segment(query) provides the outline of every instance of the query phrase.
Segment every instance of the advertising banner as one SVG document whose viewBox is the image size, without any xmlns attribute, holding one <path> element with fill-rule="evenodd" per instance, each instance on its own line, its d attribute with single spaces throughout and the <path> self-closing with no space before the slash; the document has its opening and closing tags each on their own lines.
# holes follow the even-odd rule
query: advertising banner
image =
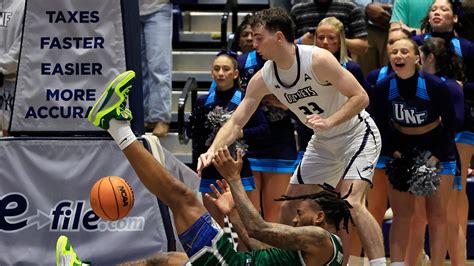
<svg viewBox="0 0 474 266">
<path fill-rule="evenodd" d="M 125 49 L 121 5 L 120 0 L 83 0 L 77 1 L 47 0 L 35 1 L 29 0 L 26 4 L 26 9 L 14 106 L 10 131 L 15 132 L 97 131 L 101 129 L 91 126 L 86 119 L 88 112 L 101 93 L 112 78 L 126 69 Z"/>
<path fill-rule="evenodd" d="M 96 265 L 108 265 L 146 257 L 161 251 L 168 251 L 167 236 L 156 197 L 147 191 L 114 141 L 110 140 L 44 139 L 25 140 L 2 139 L 0 145 L 0 265 L 55 265 L 55 246 L 57 238 L 61 235 L 68 235 L 75 250 L 83 260 L 91 261 Z M 89 194 L 92 187 L 99 178 L 111 175 L 120 176 L 128 181 L 132 187 L 135 197 L 134 207 L 126 217 L 117 221 L 105 221 L 96 216 L 90 207 Z"/>
</svg>

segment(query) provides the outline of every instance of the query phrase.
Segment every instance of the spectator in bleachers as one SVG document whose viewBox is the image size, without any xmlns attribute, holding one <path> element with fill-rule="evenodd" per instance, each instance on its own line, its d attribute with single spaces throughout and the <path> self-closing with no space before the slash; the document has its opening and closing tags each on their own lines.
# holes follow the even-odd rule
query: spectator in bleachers
<svg viewBox="0 0 474 266">
<path fill-rule="evenodd" d="M 434 37 L 425 41 L 420 48 L 420 56 L 422 68 L 424 72 L 438 76 L 448 87 L 453 99 L 455 110 L 455 121 L 456 131 L 462 130 L 464 122 L 464 96 L 461 84 L 464 79 L 464 75 L 461 61 L 445 43 L 445 39 Z M 466 238 L 460 227 L 457 214 L 457 195 L 460 188 L 455 181 L 452 187 L 448 207 L 449 239 L 448 251 L 452 265 L 462 265 L 466 259 Z M 410 265 L 415 265 L 419 258 L 424 245 L 426 222 L 425 202 L 424 198 L 416 198 L 415 213 L 411 225 L 410 242 L 405 259 L 405 262 Z"/>
<path fill-rule="evenodd" d="M 235 33 L 234 34 L 234 40 L 231 46 L 230 50 L 237 52 L 246 53 L 251 51 L 254 50 L 253 45 L 253 31 L 251 27 L 250 21 L 252 17 L 253 16 L 249 14 L 244 17 L 242 21 L 237 28 Z"/>
<path fill-rule="evenodd" d="M 211 89 L 208 95 L 200 96 L 197 101 L 191 116 L 187 133 L 193 140 L 193 161 L 197 161 L 198 156 L 202 153 L 206 151 L 212 142 L 216 132 L 225 121 L 224 116 L 230 117 L 230 112 L 234 111 L 244 97 L 244 93 L 240 90 L 239 71 L 235 54 L 226 52 L 220 52 L 213 62 L 211 73 L 213 79 L 216 85 L 215 89 Z M 248 124 L 239 134 L 239 139 L 249 140 L 256 137 L 266 135 L 268 129 L 268 125 L 262 111 L 258 109 L 252 116 Z M 213 195 L 210 184 L 217 185 L 216 181 L 223 178 L 217 171 L 214 166 L 210 166 L 202 172 L 199 191 L 203 193 L 209 193 Z M 249 161 L 245 155 L 241 176 L 246 191 L 251 191 L 255 189 L 255 184 Z M 215 220 L 222 226 L 224 225 L 224 217 L 212 202 L 207 198 L 203 196 L 203 203 Z M 208 115 L 213 112 L 213 117 Z M 244 144 L 240 145 L 243 149 Z"/>
<path fill-rule="evenodd" d="M 399 158 L 408 154 L 416 148 L 431 154 L 427 159 L 427 165 L 441 165 L 439 172 L 440 183 L 436 190 L 429 196 L 425 196 L 427 217 L 429 228 L 432 265 L 443 265 L 446 256 L 448 237 L 447 206 L 452 183 L 454 178 L 456 149 L 454 141 L 455 125 L 455 114 L 453 101 L 448 86 L 436 76 L 418 71 L 419 55 L 418 45 L 412 39 L 401 39 L 394 43 L 391 50 L 390 61 L 394 72 L 375 86 L 374 92 L 372 113 L 382 134 L 383 144 L 383 154 L 388 154 L 395 158 Z M 393 218 L 390 230 L 390 252 L 392 265 L 403 265 L 409 240 L 410 226 L 414 211 L 415 196 L 400 187 L 389 186 L 390 203 L 393 211 Z M 393 180 L 401 180 L 399 176 Z"/>
<path fill-rule="evenodd" d="M 386 65 L 388 62 L 387 50 L 386 48 L 387 44 L 388 32 L 390 25 L 390 21 L 393 4 L 395 0 L 354 0 L 354 2 L 360 5 L 366 17 L 367 25 L 367 32 L 368 48 L 366 54 L 357 58 L 356 60 L 360 65 L 365 76 L 371 71 Z"/>
<path fill-rule="evenodd" d="M 17 70 L 21 43 L 22 26 L 25 4 L 25 0 L 5 0 L 0 7 L 0 11 L 3 15 L 5 23 L 0 28 L 0 114 L 0 127 L 3 131 L 3 136 L 8 135 L 8 130 L 13 103 L 14 91 L 16 83 Z"/>
<path fill-rule="evenodd" d="M 313 44 L 315 29 L 319 22 L 326 17 L 337 17 L 345 26 L 345 31 L 347 48 L 352 56 L 362 55 L 365 54 L 368 45 L 367 40 L 367 34 L 364 15 L 360 7 L 351 1 L 349 0 L 315 0 L 313 1 L 307 1 L 293 5 L 291 11 L 291 15 L 296 25 L 296 38 L 295 43 L 311 45 Z"/>
<path fill-rule="evenodd" d="M 390 21 L 390 28 L 402 27 L 415 34 L 421 34 L 421 25 L 422 21 L 430 7 L 433 1 L 434 0 L 415 0 L 417 1 L 409 0 L 396 0 L 393 7 L 392 14 Z"/>
<path fill-rule="evenodd" d="M 347 38 L 345 37 L 344 24 L 340 20 L 335 17 L 326 17 L 318 23 L 315 33 L 314 44 L 319 47 L 327 50 L 331 52 L 337 59 L 343 67 L 349 71 L 353 75 L 366 91 L 367 91 L 366 81 L 359 64 L 351 60 L 348 50 L 347 45 Z"/>
<path fill-rule="evenodd" d="M 172 6 L 169 0 L 139 0 L 140 8 L 141 42 L 141 46 L 143 86 L 143 101 L 145 124 L 145 129 L 152 130 L 154 135 L 161 137 L 168 135 L 169 126 L 171 119 L 171 101 L 172 89 L 171 85 L 172 79 Z"/>
</svg>

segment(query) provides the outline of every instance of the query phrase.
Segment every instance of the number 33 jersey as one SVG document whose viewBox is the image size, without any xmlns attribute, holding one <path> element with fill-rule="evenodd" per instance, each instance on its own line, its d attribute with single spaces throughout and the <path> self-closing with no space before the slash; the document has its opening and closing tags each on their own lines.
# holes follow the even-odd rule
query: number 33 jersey
<svg viewBox="0 0 474 266">
<path fill-rule="evenodd" d="M 268 90 L 273 94 L 295 114 L 305 124 L 306 116 L 316 114 L 323 118 L 327 118 L 341 108 L 346 102 L 348 98 L 341 93 L 332 85 L 326 81 L 320 80 L 316 77 L 312 69 L 312 54 L 318 52 L 321 48 L 305 45 L 299 45 L 295 47 L 296 53 L 296 59 L 293 66 L 288 73 L 288 78 L 285 79 L 285 70 L 278 69 L 275 63 L 269 59 L 262 69 L 262 74 L 264 82 Z M 370 116 L 363 110 L 357 115 L 339 125 L 333 127 L 327 130 L 317 132 L 317 136 L 328 137 L 343 134 L 354 128 L 358 123 Z"/>
</svg>

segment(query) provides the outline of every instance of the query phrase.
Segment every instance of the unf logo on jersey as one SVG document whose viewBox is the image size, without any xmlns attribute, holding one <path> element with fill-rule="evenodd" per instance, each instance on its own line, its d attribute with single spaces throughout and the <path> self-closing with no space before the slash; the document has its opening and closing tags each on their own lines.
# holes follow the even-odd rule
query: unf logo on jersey
<svg viewBox="0 0 474 266">
<path fill-rule="evenodd" d="M 7 27 L 9 22 L 11 19 L 13 13 L 11 12 L 0 12 L 0 27 Z"/>
<path fill-rule="evenodd" d="M 418 112 L 416 108 L 410 107 L 406 107 L 405 103 L 394 102 L 392 106 L 393 106 L 393 112 L 395 121 L 400 122 L 404 124 L 420 125 L 424 123 L 427 117 L 427 111 Z"/>
</svg>

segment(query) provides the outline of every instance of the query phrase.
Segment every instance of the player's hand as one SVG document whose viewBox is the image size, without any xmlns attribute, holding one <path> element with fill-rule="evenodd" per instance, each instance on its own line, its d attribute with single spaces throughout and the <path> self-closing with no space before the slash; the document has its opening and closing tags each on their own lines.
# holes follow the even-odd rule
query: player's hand
<svg viewBox="0 0 474 266">
<path fill-rule="evenodd" d="M 223 181 L 217 180 L 217 183 L 220 189 L 220 192 L 212 183 L 210 186 L 216 197 L 215 198 L 210 195 L 206 192 L 205 197 L 215 204 L 217 208 L 218 208 L 220 212 L 226 215 L 230 213 L 230 212 L 235 206 L 235 204 L 231 193 L 227 182 L 228 181 L 222 180 Z"/>
<path fill-rule="evenodd" d="M 224 148 L 220 148 L 215 154 L 214 159 L 211 161 L 221 175 L 228 181 L 235 180 L 240 180 L 240 174 L 243 163 L 242 157 L 241 150 L 237 150 L 237 160 L 234 160 L 230 154 L 230 153 L 226 145 Z"/>
<path fill-rule="evenodd" d="M 410 32 L 416 31 L 415 32 L 416 36 L 421 34 L 421 30 L 418 28 L 412 28 L 407 25 L 401 20 L 397 22 L 392 22 L 390 28 L 391 29 L 398 27 L 405 29 Z"/>
<path fill-rule="evenodd" d="M 197 171 L 199 175 L 200 177 L 202 173 L 202 170 L 211 164 L 212 160 L 214 157 L 214 151 L 209 149 L 206 153 L 201 154 L 198 159 L 197 167 Z"/>
<path fill-rule="evenodd" d="M 311 114 L 313 115 L 308 115 L 306 118 L 305 124 L 314 129 L 321 131 L 327 130 L 327 129 L 331 128 L 331 126 L 328 120 L 328 119 L 323 118 L 316 114 Z"/>
<path fill-rule="evenodd" d="M 440 164 L 440 162 L 438 158 L 435 156 L 433 155 L 429 157 L 426 163 L 426 165 L 429 167 L 434 167 L 439 168 Z"/>
<path fill-rule="evenodd" d="M 399 151 L 395 151 L 393 154 L 393 157 L 399 159 L 403 156 L 402 155 Z"/>
</svg>

